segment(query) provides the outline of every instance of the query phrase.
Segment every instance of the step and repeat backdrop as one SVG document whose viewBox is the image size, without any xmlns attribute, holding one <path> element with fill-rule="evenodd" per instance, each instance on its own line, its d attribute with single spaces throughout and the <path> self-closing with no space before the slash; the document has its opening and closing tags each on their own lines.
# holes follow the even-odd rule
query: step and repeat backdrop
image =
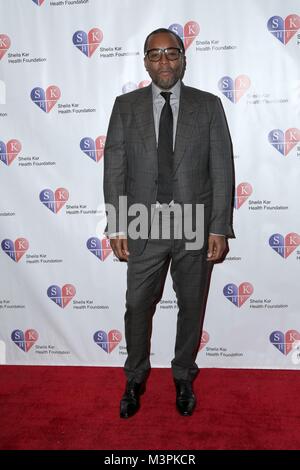
<svg viewBox="0 0 300 470">
<path fill-rule="evenodd" d="M 163 0 L 142 1 L 138 0 L 0 0 L 0 273 L 0 362 L 9 364 L 123 366 L 126 354 L 123 324 L 126 282 L 126 265 L 115 258 L 103 233 L 105 222 L 102 187 L 103 171 L 103 152 L 110 113 L 116 96 L 149 84 L 149 78 L 143 66 L 143 44 L 148 33 L 159 27 L 169 28 L 181 35 L 186 47 L 187 67 L 184 83 L 211 92 L 220 97 L 227 116 L 233 142 L 236 184 L 234 219 L 236 239 L 230 241 L 230 251 L 225 262 L 214 267 L 201 344 L 197 359 L 201 367 L 294 369 L 300 368 L 300 298 L 299 279 L 300 257 L 300 5 L 299 0 L 226 0 Z M 175 298 L 169 277 L 154 319 L 152 346 L 152 366 L 168 367 L 173 356 L 177 311 Z"/>
</svg>

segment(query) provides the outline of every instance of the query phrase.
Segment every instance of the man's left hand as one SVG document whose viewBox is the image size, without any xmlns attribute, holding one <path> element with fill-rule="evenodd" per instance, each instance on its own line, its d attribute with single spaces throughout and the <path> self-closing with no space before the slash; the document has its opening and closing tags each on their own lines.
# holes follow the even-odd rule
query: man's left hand
<svg viewBox="0 0 300 470">
<path fill-rule="evenodd" d="M 226 237 L 220 235 L 216 235 L 210 234 L 208 240 L 208 245 L 207 260 L 210 261 L 219 261 L 223 256 L 227 247 L 227 244 Z"/>
</svg>

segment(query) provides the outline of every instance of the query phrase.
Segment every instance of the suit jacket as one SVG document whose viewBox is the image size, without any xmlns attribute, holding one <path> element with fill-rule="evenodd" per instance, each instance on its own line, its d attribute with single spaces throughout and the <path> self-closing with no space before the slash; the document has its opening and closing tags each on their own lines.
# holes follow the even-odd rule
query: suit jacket
<svg viewBox="0 0 300 470">
<path fill-rule="evenodd" d="M 205 204 L 205 232 L 222 234 L 228 237 L 234 237 L 231 225 L 233 189 L 233 171 L 231 142 L 226 120 L 220 99 L 212 94 L 186 86 L 182 82 L 173 162 L 172 184 L 174 201 L 183 204 Z M 149 209 L 156 203 L 158 171 L 157 148 L 153 115 L 152 90 L 151 85 L 117 97 L 111 114 L 104 152 L 104 201 L 114 206 L 118 215 L 119 196 L 127 196 L 128 207 L 135 203 L 142 203 Z M 128 238 L 129 252 L 138 254 L 142 252 L 147 240 L 140 239 L 134 240 Z M 116 226 L 116 231 L 126 231 L 126 221 L 122 219 Z"/>
</svg>

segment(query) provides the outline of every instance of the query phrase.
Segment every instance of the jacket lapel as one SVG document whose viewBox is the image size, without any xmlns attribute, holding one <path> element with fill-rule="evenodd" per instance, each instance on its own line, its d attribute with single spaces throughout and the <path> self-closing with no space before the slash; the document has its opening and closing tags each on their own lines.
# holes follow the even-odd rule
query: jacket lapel
<svg viewBox="0 0 300 470">
<path fill-rule="evenodd" d="M 143 93 L 140 94 L 136 103 L 134 107 L 134 113 L 135 117 L 136 129 L 144 143 L 146 150 L 147 154 L 153 155 L 153 160 L 156 170 L 157 168 L 157 150 L 155 130 L 153 113 L 152 90 L 151 84 L 143 89 Z"/>
<path fill-rule="evenodd" d="M 181 90 L 179 110 L 175 143 L 173 167 L 173 174 L 174 176 L 182 159 L 186 150 L 186 146 L 189 142 L 192 135 L 194 126 L 196 121 L 195 118 L 195 114 L 197 111 L 197 107 L 192 96 L 190 96 L 188 88 L 182 83 Z"/>
</svg>

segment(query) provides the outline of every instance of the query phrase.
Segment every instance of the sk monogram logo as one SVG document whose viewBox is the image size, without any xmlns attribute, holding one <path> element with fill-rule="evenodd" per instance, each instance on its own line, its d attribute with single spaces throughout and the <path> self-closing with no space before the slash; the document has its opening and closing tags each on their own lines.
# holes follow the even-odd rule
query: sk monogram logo
<svg viewBox="0 0 300 470">
<path fill-rule="evenodd" d="M 297 145 L 300 140 L 300 130 L 296 128 L 289 128 L 284 132 L 280 129 L 273 129 L 268 135 L 268 139 L 272 146 L 279 152 L 286 157 L 290 151 Z"/>
<path fill-rule="evenodd" d="M 289 330 L 284 335 L 284 333 L 280 331 L 276 331 L 272 332 L 269 338 L 271 343 L 284 355 L 288 355 L 289 353 L 293 348 L 293 343 L 296 341 L 300 340 L 300 334 L 298 331 L 294 330 Z"/>
<path fill-rule="evenodd" d="M 200 27 L 198 23 L 194 21 L 188 21 L 184 26 L 184 27 L 180 24 L 175 23 L 171 25 L 167 28 L 177 34 L 182 40 L 184 44 L 185 48 L 186 51 L 198 35 L 200 31 Z"/>
<path fill-rule="evenodd" d="M 271 236 L 269 240 L 269 244 L 274 251 L 275 251 L 281 256 L 285 259 L 300 245 L 300 235 L 296 233 L 290 232 L 292 233 L 288 233 L 285 237 L 282 235 L 278 233 Z"/>
<path fill-rule="evenodd" d="M 52 85 L 46 89 L 46 94 L 43 88 L 38 87 L 34 88 L 31 92 L 31 98 L 33 102 L 45 112 L 47 113 L 55 106 L 56 102 L 60 99 L 61 95 L 60 89 L 56 86 Z"/>
<path fill-rule="evenodd" d="M 234 205 L 235 209 L 239 209 L 246 201 L 249 198 L 253 191 L 253 189 L 250 183 L 243 182 L 238 185 L 235 192 Z"/>
<path fill-rule="evenodd" d="M 47 290 L 47 294 L 49 298 L 59 306 L 64 309 L 67 305 L 75 295 L 76 294 L 76 290 L 74 286 L 70 284 L 66 284 L 61 289 L 59 286 L 55 285 L 51 285 Z"/>
<path fill-rule="evenodd" d="M 9 166 L 13 161 L 19 153 L 21 151 L 22 147 L 21 143 L 17 140 L 16 139 L 12 139 L 5 144 L 4 142 L 0 141 L 0 160 L 4 163 Z"/>
<path fill-rule="evenodd" d="M 3 250 L 10 258 L 16 262 L 18 262 L 26 252 L 28 250 L 29 246 L 29 245 L 28 241 L 24 238 L 17 238 L 14 243 L 12 240 L 8 239 L 4 239 L 1 244 L 1 246 Z"/>
<path fill-rule="evenodd" d="M 103 34 L 101 30 L 97 28 L 92 28 L 88 33 L 88 34 L 84 31 L 76 31 L 73 36 L 73 44 L 82 52 L 88 57 L 91 57 L 102 41 L 103 39 Z"/>
<path fill-rule="evenodd" d="M 249 77 L 245 75 L 239 75 L 234 81 L 230 76 L 225 76 L 220 79 L 218 83 L 218 86 L 221 92 L 233 103 L 237 103 L 249 88 L 251 84 Z"/>
<path fill-rule="evenodd" d="M 244 282 L 238 286 L 234 284 L 228 284 L 224 287 L 223 292 L 224 296 L 236 306 L 241 307 L 252 294 L 254 290 L 252 285 L 248 282 Z"/>
<path fill-rule="evenodd" d="M 133 82 L 128 82 L 122 86 L 122 94 L 124 94 L 135 90 L 141 88 L 143 88 L 149 85 L 151 81 L 147 80 L 143 80 L 137 84 Z"/>
<path fill-rule="evenodd" d="M 290 40 L 297 32 L 300 28 L 300 17 L 295 14 L 291 14 L 284 19 L 279 16 L 274 16 L 269 19 L 267 25 L 268 29 L 282 44 L 286 45 Z"/>
<path fill-rule="evenodd" d="M 93 160 L 98 163 L 103 156 L 106 137 L 107 136 L 98 136 L 95 141 L 89 137 L 85 137 L 81 139 L 80 144 L 80 146 L 81 150 Z"/>
<path fill-rule="evenodd" d="M 122 335 L 120 331 L 116 330 L 112 330 L 107 333 L 104 331 L 100 330 L 95 333 L 93 338 L 94 338 L 95 343 L 103 349 L 108 354 L 112 352 L 120 342 L 122 339 Z"/>
<path fill-rule="evenodd" d="M 201 351 L 206 345 L 209 341 L 209 336 L 208 332 L 207 332 L 203 330 L 202 333 L 201 340 L 199 348 L 199 351 Z"/>
<path fill-rule="evenodd" d="M 11 43 L 10 38 L 5 34 L 0 34 L 0 60 L 1 60 L 7 51 L 10 47 Z"/>
<path fill-rule="evenodd" d="M 67 189 L 63 188 L 57 188 L 54 193 L 51 189 L 46 189 L 42 190 L 39 196 L 41 202 L 49 209 L 54 213 L 58 213 L 59 211 L 69 199 L 69 193 Z"/>
<path fill-rule="evenodd" d="M 25 352 L 28 352 L 30 349 L 38 339 L 39 336 L 37 331 L 33 329 L 31 329 L 24 332 L 21 330 L 14 330 L 11 335 L 11 338 L 14 343 L 21 349 Z"/>
<path fill-rule="evenodd" d="M 44 0 L 33 0 L 33 1 L 36 5 L 41 6 L 43 4 Z"/>
<path fill-rule="evenodd" d="M 111 247 L 110 246 L 110 240 L 106 238 L 105 238 L 101 240 L 99 238 L 94 237 L 90 238 L 89 238 L 86 245 L 90 252 L 92 253 L 98 258 L 102 261 L 104 261 L 109 255 L 112 251 Z"/>
</svg>

